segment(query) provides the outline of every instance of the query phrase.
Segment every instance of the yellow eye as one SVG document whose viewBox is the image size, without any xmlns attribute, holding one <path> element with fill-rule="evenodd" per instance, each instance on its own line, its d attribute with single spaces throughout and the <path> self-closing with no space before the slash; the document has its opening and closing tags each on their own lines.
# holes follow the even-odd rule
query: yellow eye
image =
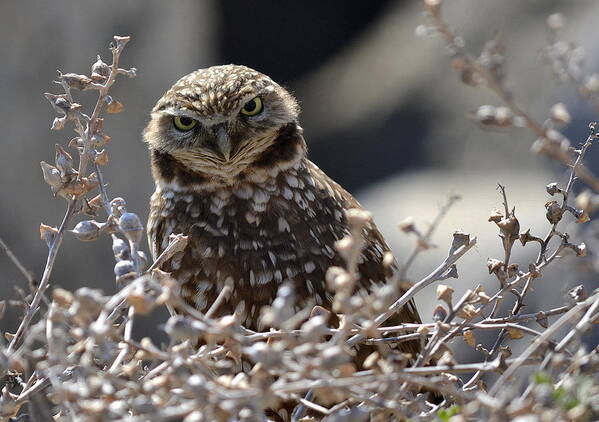
<svg viewBox="0 0 599 422">
<path fill-rule="evenodd" d="M 176 129 L 180 131 L 189 131 L 195 127 L 198 123 L 198 121 L 186 116 L 176 116 L 173 118 L 173 122 Z"/>
<path fill-rule="evenodd" d="M 254 97 L 254 98 L 246 103 L 241 110 L 241 114 L 245 115 L 246 116 L 254 116 L 258 114 L 263 111 L 263 105 L 262 100 L 258 97 Z"/>
</svg>

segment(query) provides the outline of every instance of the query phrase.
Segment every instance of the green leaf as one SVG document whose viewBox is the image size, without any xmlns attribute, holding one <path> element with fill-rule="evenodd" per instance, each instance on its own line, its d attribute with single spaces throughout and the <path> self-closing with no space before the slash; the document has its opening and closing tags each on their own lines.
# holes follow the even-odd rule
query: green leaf
<svg viewBox="0 0 599 422">
<path fill-rule="evenodd" d="M 447 408 L 443 408 L 438 411 L 437 414 L 438 421 L 443 422 L 448 422 L 450 418 L 460 413 L 460 407 L 456 405 L 452 405 L 451 407 Z"/>
<path fill-rule="evenodd" d="M 535 384 L 548 384 L 546 383 L 552 384 L 552 382 L 551 378 L 548 373 L 542 372 L 536 372 L 533 376 L 533 380 Z"/>
</svg>

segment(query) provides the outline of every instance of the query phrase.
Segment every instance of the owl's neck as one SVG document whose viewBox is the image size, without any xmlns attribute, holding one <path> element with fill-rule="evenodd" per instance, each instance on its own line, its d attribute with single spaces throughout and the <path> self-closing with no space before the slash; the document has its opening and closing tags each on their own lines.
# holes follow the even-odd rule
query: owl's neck
<svg viewBox="0 0 599 422">
<path fill-rule="evenodd" d="M 236 172 L 234 176 L 229 177 L 201 172 L 186 165 L 167 152 L 155 149 L 151 150 L 152 172 L 158 189 L 162 189 L 182 191 L 200 191 L 215 190 L 221 188 L 229 188 L 250 183 L 260 184 L 273 180 L 281 173 L 299 167 L 306 156 L 306 146 L 303 136 L 303 130 L 295 121 L 281 127 L 270 145 L 248 165 Z"/>
</svg>

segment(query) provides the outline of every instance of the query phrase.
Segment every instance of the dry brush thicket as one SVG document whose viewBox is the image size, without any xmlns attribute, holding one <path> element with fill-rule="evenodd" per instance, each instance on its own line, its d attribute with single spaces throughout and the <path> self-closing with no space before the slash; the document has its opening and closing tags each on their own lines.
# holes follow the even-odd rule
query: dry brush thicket
<svg viewBox="0 0 599 422">
<path fill-rule="evenodd" d="M 135 69 L 120 69 L 119 59 L 129 37 L 114 37 L 110 66 L 99 58 L 92 66 L 90 76 L 58 72 L 62 94 L 45 94 L 58 115 L 52 124 L 53 131 L 71 127 L 77 135 L 64 147 L 57 144 L 54 164 L 41 163 L 43 176 L 53 193 L 67 202 L 64 217 L 57 227 L 41 224 L 39 233 L 48 246 L 47 263 L 38 284 L 2 241 L 0 245 L 30 281 L 30 292 L 22 297 L 23 311 L 17 333 L 5 333 L 0 349 L 1 388 L 0 420 L 255 421 L 266 420 L 268 412 L 290 402 L 297 404 L 291 419 L 339 421 L 436 420 L 457 422 L 469 420 L 582 421 L 599 420 L 598 348 L 581 341 L 599 319 L 599 291 L 587 292 L 580 286 L 569 291 L 558 308 L 526 309 L 533 287 L 559 282 L 542 276 L 547 266 L 572 266 L 573 259 L 559 259 L 569 255 L 596 260 L 575 237 L 594 230 L 589 220 L 598 204 L 599 181 L 583 163 L 585 155 L 599 135 L 596 125 L 590 124 L 588 138 L 574 148 L 559 129 L 571 119 L 564 105 L 556 103 L 545 122 L 534 121 L 518 104 L 514 94 L 506 88 L 505 56 L 499 35 L 490 40 L 479 55 L 472 56 L 442 17 L 440 0 L 426 0 L 427 22 L 416 32 L 443 37 L 452 57 L 452 65 L 466 84 L 492 90 L 503 105 L 483 105 L 471 115 L 485 128 L 527 128 L 534 136 L 533 151 L 550 157 L 570 168 L 567 184 L 548 183 L 547 232 L 543 235 L 521 228 L 507 189 L 499 185 L 498 210 L 490 211 L 489 223 L 498 227 L 502 256 L 488 259 L 489 279 L 455 298 L 450 279 L 458 277 L 457 261 L 477 244 L 471 234 L 455 231 L 446 259 L 420 281 L 411 280 L 409 269 L 416 256 L 432 247 L 430 238 L 439 221 L 458 198 L 452 195 L 426 231 L 408 219 L 399 228 L 415 238 L 415 247 L 395 277 L 368 297 L 354 296 L 357 262 L 362 245 L 361 230 L 371 216 L 355 209 L 347 214 L 353 231 L 336 246 L 348 265 L 328 270 L 326 283 L 335 294 L 333 311 L 345 315 L 338 326 L 328 325 L 327 310 L 316 307 L 293 313 L 294 290 L 283 284 L 274 303 L 261 311 L 266 332 L 253 332 L 240 325 L 235 316 L 213 317 L 229 293 L 226 288 L 205 315 L 180 300 L 177 282 L 160 269 L 161 263 L 186 245 L 186 236 L 173 236 L 169 248 L 153 263 L 140 249 L 144 226 L 122 198 L 110 198 L 101 168 L 108 164 L 107 144 L 111 137 L 103 132 L 104 113 L 119 113 L 124 107 L 108 93 L 119 76 L 135 77 Z M 65 236 L 87 241 L 110 235 L 115 259 L 114 271 L 119 292 L 111 296 L 84 286 L 73 292 L 51 287 L 51 270 Z M 599 100 L 599 75 L 585 75 L 581 49 L 558 38 L 564 18 L 554 14 L 548 20 L 552 36 L 542 56 L 560 80 L 574 84 L 582 97 L 596 106 Z M 430 323 L 389 326 L 385 322 L 423 288 L 436 288 L 438 303 Z M 147 338 L 132 338 L 132 328 L 138 315 L 146 315 L 157 307 L 167 307 L 172 315 L 163 325 L 169 344 L 157 345 Z M 453 351 L 457 340 L 478 351 L 479 361 L 464 364 Z M 86 113 L 72 95 L 77 90 L 98 92 L 94 109 Z M 417 338 L 423 349 L 416 357 L 393 351 L 394 344 Z M 522 247 L 539 249 L 534 262 L 512 262 L 512 249 Z M 369 344 L 376 349 L 358 369 L 351 359 L 358 345 Z M 497 334 L 489 345 L 476 341 L 488 329 Z M 512 353 L 507 339 L 524 343 L 521 353 Z M 394 297 L 394 282 L 409 288 L 402 297 Z M 581 226 L 573 237 L 564 231 L 575 222 Z M 429 399 L 431 390 L 444 398 L 441 403 Z"/>
</svg>

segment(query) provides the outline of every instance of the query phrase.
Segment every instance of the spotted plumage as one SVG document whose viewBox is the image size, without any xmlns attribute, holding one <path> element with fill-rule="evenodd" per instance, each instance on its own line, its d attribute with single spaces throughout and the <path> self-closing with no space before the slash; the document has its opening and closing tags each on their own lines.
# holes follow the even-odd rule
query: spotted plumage
<svg viewBox="0 0 599 422">
<path fill-rule="evenodd" d="M 150 151 L 156 190 L 152 197 L 148 233 L 153 256 L 157 256 L 167 247 L 170 234 L 182 233 L 190 237 L 187 248 L 173 256 L 163 267 L 181 283 L 183 297 L 199 310 L 206 311 L 226 284 L 232 286 L 232 295 L 218 309 L 222 315 L 236 312 L 243 324 L 252 329 L 259 329 L 259 313 L 261 308 L 272 303 L 280 286 L 285 282 L 294 287 L 299 307 L 309 302 L 330 308 L 332 296 L 325 281 L 325 273 L 330 266 L 343 266 L 344 262 L 335 249 L 334 243 L 348 234 L 347 210 L 362 207 L 350 194 L 333 181 L 306 157 L 306 146 L 298 120 L 299 106 L 288 92 L 265 75 L 243 66 L 228 65 L 199 70 L 180 79 L 156 104 L 144 136 Z M 389 249 L 377 228 L 370 222 L 364 228 L 365 247 L 360 258 L 358 289 L 366 293 L 389 278 L 393 266 L 382 266 L 383 257 Z M 394 322 L 420 322 L 414 304 L 410 303 L 399 313 Z M 191 130 L 182 130 L 173 123 L 175 117 L 184 118 Z M 417 343 L 408 343 L 403 350 L 415 351 Z M 263 107 L 256 113 L 257 104 Z"/>
</svg>

